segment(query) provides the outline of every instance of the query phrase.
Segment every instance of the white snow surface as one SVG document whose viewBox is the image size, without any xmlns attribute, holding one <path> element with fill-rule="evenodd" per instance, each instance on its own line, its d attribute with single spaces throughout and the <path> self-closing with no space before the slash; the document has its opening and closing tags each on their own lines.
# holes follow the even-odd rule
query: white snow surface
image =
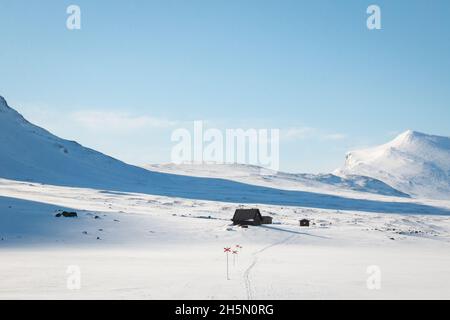
<svg viewBox="0 0 450 320">
<path fill-rule="evenodd" d="M 119 193 L 92 189 L 55 186 L 0 180 L 0 299 L 67 299 L 307 299 L 450 299 L 450 221 L 447 215 L 412 215 L 316 209 L 302 207 L 254 204 L 247 207 L 259 207 L 264 215 L 273 216 L 275 224 L 245 229 L 230 225 L 230 219 L 238 204 L 128 193 Z M 66 273 L 68 266 L 79 266 L 81 273 L 81 289 L 69 290 L 66 284 L 70 276 Z M 223 248 L 237 245 L 243 246 L 235 264 L 230 256 L 230 280 L 226 279 L 226 259 Z M 375 291 L 368 288 L 368 267 L 376 265 L 381 272 L 381 288 Z M 77 211 L 78 218 L 54 217 L 59 210 Z M 309 218 L 313 224 L 308 228 L 300 228 L 297 221 L 301 218 Z"/>
<path fill-rule="evenodd" d="M 405 193 L 418 197 L 441 199 L 450 199 L 450 138 L 446 137 L 430 135 L 408 130 L 390 142 L 380 146 L 348 153 L 344 167 L 335 172 L 339 175 L 363 175 L 377 179 Z"/>
<path fill-rule="evenodd" d="M 0 98 L 0 299 L 314 299 L 450 299 L 450 201 L 439 199 L 418 199 L 391 192 L 392 188 L 382 183 L 385 192 L 380 192 L 379 184 L 369 188 L 365 184 L 352 185 L 355 178 L 340 179 L 333 175 L 295 175 L 283 173 L 259 175 L 260 168 L 235 165 L 210 165 L 202 167 L 163 165 L 150 167 L 151 171 L 130 165 L 56 136 L 29 123 Z M 259 207 L 263 215 L 273 216 L 274 224 L 246 229 L 230 225 L 234 210 L 241 207 Z M 81 272 L 81 289 L 71 290 L 67 285 L 71 275 L 67 273 L 68 266 L 77 266 Z M 226 279 L 226 258 L 223 247 L 243 246 L 235 262 L 230 255 L 230 280 Z M 380 289 L 370 289 L 368 266 L 378 266 L 380 273 Z M 77 212 L 78 218 L 55 217 L 62 210 Z M 301 217 L 311 219 L 310 228 L 300 228 L 298 221 Z"/>
</svg>

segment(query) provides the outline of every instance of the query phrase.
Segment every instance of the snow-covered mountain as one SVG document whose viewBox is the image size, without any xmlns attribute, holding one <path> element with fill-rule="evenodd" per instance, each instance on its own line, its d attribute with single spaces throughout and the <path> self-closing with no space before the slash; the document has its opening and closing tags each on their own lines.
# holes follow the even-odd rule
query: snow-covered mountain
<svg viewBox="0 0 450 320">
<path fill-rule="evenodd" d="M 219 177 L 212 175 L 205 177 L 187 175 L 181 172 L 158 172 L 127 164 L 96 151 L 82 146 L 75 142 L 62 139 L 27 121 L 1 98 L 0 103 L 0 180 L 4 179 L 67 187 L 95 189 L 99 192 L 130 193 L 140 193 L 150 195 L 243 204 L 261 204 L 299 206 L 328 209 L 392 213 L 447 213 L 447 210 L 421 203 L 410 202 L 401 194 L 384 184 L 375 180 L 360 177 L 343 179 L 333 176 L 314 177 L 302 176 L 260 176 L 256 179 L 230 179 L 226 174 Z M 356 180 L 364 181 L 358 187 Z"/>
<path fill-rule="evenodd" d="M 220 182 L 216 179 L 226 179 L 251 184 L 293 190 L 312 188 L 326 190 L 333 189 L 344 189 L 393 196 L 405 196 L 405 195 L 375 179 L 360 177 L 351 177 L 343 178 L 331 175 L 297 175 L 282 173 L 260 175 L 261 168 L 247 165 L 208 165 L 176 166 L 172 165 L 148 166 L 147 170 L 127 164 L 96 151 L 84 147 L 73 141 L 64 140 L 29 122 L 15 110 L 9 107 L 5 99 L 0 96 L 0 144 L 1 148 L 0 163 L 0 177 L 15 180 L 43 183 L 47 184 L 108 189 L 153 192 L 156 186 L 169 188 L 182 187 L 178 182 L 184 176 L 208 178 L 215 178 L 215 180 L 189 179 L 191 183 L 200 181 L 204 188 L 205 182 L 216 185 Z M 232 188 L 237 185 L 227 185 Z"/>
<path fill-rule="evenodd" d="M 152 171 L 200 177 L 210 177 L 227 179 L 241 182 L 293 190 L 306 190 L 328 192 L 334 192 L 351 191 L 376 194 L 388 196 L 409 197 L 409 195 L 395 189 L 383 182 L 376 179 L 364 176 L 354 175 L 348 175 L 343 177 L 332 174 L 300 174 L 270 171 L 254 165 L 238 164 L 169 164 L 155 164 L 143 166 Z"/>
<path fill-rule="evenodd" d="M 319 191 L 314 193 L 309 190 L 290 189 L 282 186 L 254 184 L 250 181 L 237 181 L 227 180 L 217 176 L 199 177 L 184 175 L 179 172 L 172 173 L 151 171 L 140 167 L 130 165 L 91 149 L 84 147 L 73 141 L 64 140 L 29 122 L 16 111 L 9 107 L 5 99 L 0 98 L 0 178 L 52 185 L 122 192 L 142 193 L 172 197 L 243 203 L 302 204 L 316 207 L 361 209 L 370 207 L 370 210 L 388 211 L 388 208 L 380 208 L 379 204 L 359 199 L 352 200 L 342 198 L 340 194 L 337 195 Z M 411 209 L 394 203 L 395 209 L 402 211 Z M 416 207 L 412 210 L 428 210 L 429 208 Z"/>
<path fill-rule="evenodd" d="M 368 176 L 382 181 L 401 191 L 415 196 L 439 199 L 450 199 L 450 138 L 446 137 L 430 135 L 409 130 L 401 134 L 393 140 L 383 145 L 372 148 L 351 152 L 347 154 L 344 167 L 334 173 L 344 176 L 351 174 Z"/>
</svg>

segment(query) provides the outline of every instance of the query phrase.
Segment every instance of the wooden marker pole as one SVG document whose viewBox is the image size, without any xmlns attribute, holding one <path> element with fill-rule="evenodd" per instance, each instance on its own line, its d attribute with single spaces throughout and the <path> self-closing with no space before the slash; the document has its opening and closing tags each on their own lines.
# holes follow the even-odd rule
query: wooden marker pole
<svg viewBox="0 0 450 320">
<path fill-rule="evenodd" d="M 224 252 L 226 253 L 226 261 L 227 267 L 226 265 L 227 280 L 230 280 L 229 275 L 229 260 L 228 256 L 230 251 L 231 253 L 231 248 L 224 248 Z"/>
<path fill-rule="evenodd" d="M 233 250 L 232 252 L 233 256 L 233 266 L 236 266 L 236 259 L 238 252 L 237 250 Z"/>
</svg>

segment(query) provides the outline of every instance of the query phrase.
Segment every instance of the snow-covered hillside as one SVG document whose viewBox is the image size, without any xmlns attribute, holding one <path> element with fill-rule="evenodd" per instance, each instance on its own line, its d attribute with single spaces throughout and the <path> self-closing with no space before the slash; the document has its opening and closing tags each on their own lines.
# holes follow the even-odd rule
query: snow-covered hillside
<svg viewBox="0 0 450 320">
<path fill-rule="evenodd" d="M 363 175 L 378 179 L 403 192 L 419 197 L 443 199 L 450 199 L 450 138 L 425 134 L 413 131 L 406 131 L 390 142 L 380 146 L 368 149 L 351 152 L 347 154 L 344 167 L 334 172 L 339 175 Z"/>
<path fill-rule="evenodd" d="M 236 164 L 155 164 L 143 166 L 148 169 L 154 171 L 200 177 L 209 177 L 222 178 L 252 184 L 284 189 L 318 191 L 332 193 L 341 193 L 347 191 L 370 193 L 389 196 L 404 197 L 409 197 L 409 195 L 399 191 L 379 180 L 365 176 L 349 175 L 342 177 L 332 174 L 295 174 L 291 173 L 270 171 L 254 165 Z"/>
<path fill-rule="evenodd" d="M 144 182 L 142 173 L 149 173 L 139 168 L 131 166 L 93 150 L 84 147 L 73 141 L 68 141 L 57 137 L 45 130 L 32 124 L 25 119 L 15 110 L 9 107 L 5 99 L 0 96 L 0 177 L 8 179 L 43 183 L 50 184 L 92 187 L 104 187 L 108 186 L 112 188 L 131 184 L 138 185 Z"/>
</svg>

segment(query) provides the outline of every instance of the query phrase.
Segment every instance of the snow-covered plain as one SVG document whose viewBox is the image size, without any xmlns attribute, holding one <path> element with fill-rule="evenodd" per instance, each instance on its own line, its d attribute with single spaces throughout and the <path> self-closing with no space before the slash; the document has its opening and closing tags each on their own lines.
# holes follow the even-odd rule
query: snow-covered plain
<svg viewBox="0 0 450 320">
<path fill-rule="evenodd" d="M 0 204 L 1 220 L 0 263 L 0 298 L 78 299 L 82 298 L 191 299 L 283 299 L 362 298 L 366 299 L 423 298 L 450 298 L 450 222 L 447 215 L 413 215 L 357 212 L 291 207 L 259 205 L 264 214 L 273 215 L 276 224 L 245 229 L 230 226 L 230 219 L 237 205 L 231 203 L 195 200 L 139 194 L 109 192 L 100 190 L 51 186 L 2 180 Z M 235 267 L 230 256 L 231 280 L 226 280 L 224 246 L 243 245 Z M 67 278 L 66 269 L 72 265 L 79 266 L 81 271 L 81 290 L 68 290 L 66 284 Z M 377 265 L 381 271 L 381 290 L 367 289 L 367 266 Z M 56 218 L 55 213 L 63 208 L 78 211 L 79 218 Z M 309 228 L 300 228 L 297 221 L 301 217 L 311 218 L 314 224 Z"/>
<path fill-rule="evenodd" d="M 259 175 L 260 168 L 245 166 L 153 166 L 145 168 L 134 167 L 74 143 L 59 138 L 29 123 L 0 98 L 0 299 L 24 298 L 43 299 L 225 299 L 395 299 L 399 298 L 450 299 L 450 201 L 407 196 L 380 180 L 354 175 L 340 177 L 332 175 L 295 175 L 287 174 Z M 260 208 L 263 214 L 274 217 L 274 224 L 246 229 L 229 225 L 235 209 L 242 205 Z M 69 266 L 78 266 L 81 272 L 81 287 L 77 290 L 68 289 L 67 282 L 71 275 L 66 272 Z M 230 256 L 230 280 L 226 279 L 226 258 L 223 247 L 242 245 L 235 264 Z M 368 289 L 368 266 L 377 266 L 380 271 L 380 289 Z M 61 210 L 77 211 L 78 218 L 54 217 Z M 312 219 L 311 228 L 300 228 L 297 221 L 302 218 Z"/>
</svg>

